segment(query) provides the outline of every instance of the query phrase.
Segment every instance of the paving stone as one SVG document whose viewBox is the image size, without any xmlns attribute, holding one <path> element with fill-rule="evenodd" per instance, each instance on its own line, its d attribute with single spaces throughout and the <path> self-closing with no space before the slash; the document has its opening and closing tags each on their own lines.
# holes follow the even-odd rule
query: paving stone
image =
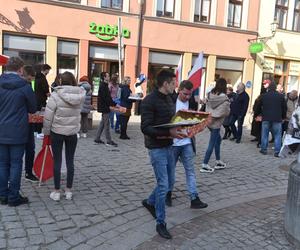
<svg viewBox="0 0 300 250">
<path fill-rule="evenodd" d="M 63 240 L 59 240 L 47 246 L 47 249 L 51 250 L 55 250 L 70 249 L 70 245 Z"/>
<path fill-rule="evenodd" d="M 64 240 L 72 246 L 75 246 L 86 241 L 87 237 L 85 236 L 81 233 L 76 233 L 74 234 L 73 234 L 67 237 L 64 237 Z"/>
</svg>

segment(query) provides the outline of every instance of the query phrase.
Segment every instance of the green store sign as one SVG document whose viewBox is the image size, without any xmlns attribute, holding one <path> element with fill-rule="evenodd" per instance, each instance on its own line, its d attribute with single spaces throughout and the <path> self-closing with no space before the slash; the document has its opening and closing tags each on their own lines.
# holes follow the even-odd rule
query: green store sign
<svg viewBox="0 0 300 250">
<path fill-rule="evenodd" d="M 96 37 L 104 41 L 108 41 L 112 40 L 116 37 L 118 36 L 118 26 L 116 25 L 111 25 L 107 24 L 105 25 L 97 24 L 93 22 L 92 21 L 89 25 L 90 28 L 88 33 L 95 34 Z M 122 32 L 122 36 L 125 38 L 130 38 L 130 32 L 128 29 L 124 28 L 123 28 Z"/>
<path fill-rule="evenodd" d="M 254 42 L 256 43 L 251 43 L 249 46 L 249 52 L 255 54 L 255 53 L 259 53 L 259 52 L 263 51 L 264 46 L 262 42 Z"/>
</svg>

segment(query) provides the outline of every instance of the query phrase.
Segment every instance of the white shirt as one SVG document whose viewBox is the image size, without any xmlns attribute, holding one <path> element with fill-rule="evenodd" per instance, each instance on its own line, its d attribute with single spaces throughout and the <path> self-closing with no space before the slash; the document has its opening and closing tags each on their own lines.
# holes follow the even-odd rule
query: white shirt
<svg viewBox="0 0 300 250">
<path fill-rule="evenodd" d="M 178 139 L 174 138 L 176 139 L 173 139 L 173 146 L 183 146 L 189 144 L 191 144 L 191 140 L 190 138 Z M 176 112 L 183 109 L 187 110 L 189 107 L 189 101 L 183 102 L 178 98 L 177 97 L 176 106 Z"/>
</svg>

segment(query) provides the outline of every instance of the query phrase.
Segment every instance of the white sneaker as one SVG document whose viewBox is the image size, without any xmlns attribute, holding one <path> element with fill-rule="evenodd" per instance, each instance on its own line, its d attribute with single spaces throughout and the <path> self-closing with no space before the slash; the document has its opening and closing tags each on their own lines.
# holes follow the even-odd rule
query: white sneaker
<svg viewBox="0 0 300 250">
<path fill-rule="evenodd" d="M 204 164 L 204 162 L 201 166 L 200 172 L 203 173 L 213 173 L 214 172 L 214 168 L 213 168 L 207 164 Z"/>
<path fill-rule="evenodd" d="M 36 138 L 39 139 L 44 139 L 44 134 L 42 133 L 40 133 L 36 135 Z"/>
<path fill-rule="evenodd" d="M 82 133 L 81 135 L 83 138 L 87 138 L 87 134 L 86 133 Z"/>
<path fill-rule="evenodd" d="M 225 169 L 226 167 L 226 163 L 222 162 L 221 160 L 217 160 L 216 163 L 215 168 L 216 170 Z"/>
<path fill-rule="evenodd" d="M 80 139 L 80 133 L 77 133 L 77 138 Z"/>
<path fill-rule="evenodd" d="M 50 193 L 50 198 L 55 201 L 59 201 L 60 199 L 60 192 L 54 191 Z"/>
<path fill-rule="evenodd" d="M 66 200 L 72 200 L 72 196 L 73 196 L 71 191 L 65 191 L 64 195 L 65 195 Z"/>
</svg>

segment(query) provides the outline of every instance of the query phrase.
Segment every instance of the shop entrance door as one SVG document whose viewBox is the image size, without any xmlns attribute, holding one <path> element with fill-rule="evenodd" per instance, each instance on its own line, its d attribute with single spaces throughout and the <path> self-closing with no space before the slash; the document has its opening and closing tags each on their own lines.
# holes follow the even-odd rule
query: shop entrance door
<svg viewBox="0 0 300 250">
<path fill-rule="evenodd" d="M 93 89 L 93 96 L 97 96 L 98 95 L 98 91 L 100 82 L 100 76 L 101 72 L 106 71 L 105 62 L 99 61 L 93 61 L 92 63 L 91 61 L 90 74 L 90 78 L 92 83 Z"/>
</svg>

